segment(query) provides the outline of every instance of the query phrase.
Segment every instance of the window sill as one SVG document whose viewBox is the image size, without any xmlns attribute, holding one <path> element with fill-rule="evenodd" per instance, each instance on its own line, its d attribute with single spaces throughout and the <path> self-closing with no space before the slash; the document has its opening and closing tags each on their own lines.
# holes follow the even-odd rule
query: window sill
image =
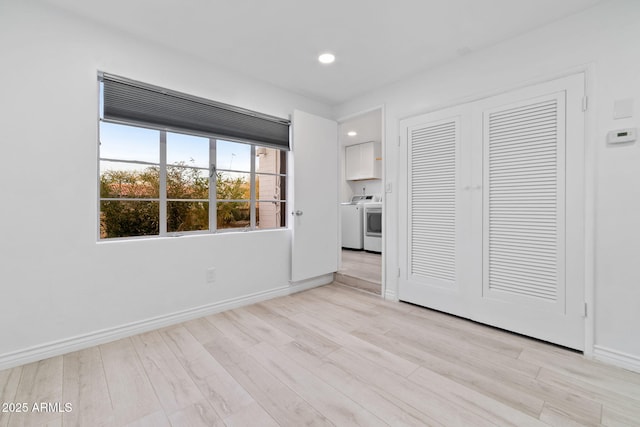
<svg viewBox="0 0 640 427">
<path fill-rule="evenodd" d="M 287 227 L 282 228 L 249 230 L 236 229 L 222 230 L 214 232 L 195 232 L 179 233 L 163 236 L 144 236 L 102 239 L 96 240 L 96 244 L 101 245 L 115 244 L 132 242 L 166 241 L 199 238 L 214 238 L 217 236 L 240 235 L 247 235 L 271 233 L 286 233 L 291 230 Z"/>
</svg>

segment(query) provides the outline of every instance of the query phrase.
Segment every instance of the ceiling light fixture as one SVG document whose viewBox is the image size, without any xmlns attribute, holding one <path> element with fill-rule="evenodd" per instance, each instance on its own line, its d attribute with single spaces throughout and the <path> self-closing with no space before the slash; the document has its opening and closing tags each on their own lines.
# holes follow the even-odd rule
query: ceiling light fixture
<svg viewBox="0 0 640 427">
<path fill-rule="evenodd" d="M 357 132 L 355 131 L 350 131 L 346 134 L 351 137 L 358 135 L 357 134 Z"/>
<path fill-rule="evenodd" d="M 325 64 L 330 64 L 334 62 L 335 60 L 335 55 L 334 55 L 330 53 L 324 53 L 320 55 L 319 54 L 318 60 L 320 63 Z"/>
</svg>

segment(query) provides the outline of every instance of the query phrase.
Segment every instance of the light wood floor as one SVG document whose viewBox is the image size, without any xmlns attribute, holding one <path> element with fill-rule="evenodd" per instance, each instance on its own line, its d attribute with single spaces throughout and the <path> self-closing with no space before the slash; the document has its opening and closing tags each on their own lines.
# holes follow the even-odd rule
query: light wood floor
<svg viewBox="0 0 640 427">
<path fill-rule="evenodd" d="M 382 425 L 499 426 L 597 426 L 640 425 L 640 375 L 584 359 L 580 354 L 408 304 L 389 302 L 368 294 L 335 284 L 207 317 L 43 361 L 0 372 L 0 402 L 72 402 L 73 412 L 57 413 L 0 414 L 0 426 L 301 426 L 305 425 L 374 426 Z"/>
<path fill-rule="evenodd" d="M 340 270 L 336 275 L 336 280 L 346 285 L 379 295 L 381 295 L 382 269 L 381 254 L 372 253 L 364 251 L 358 251 L 342 249 L 342 265 Z"/>
</svg>

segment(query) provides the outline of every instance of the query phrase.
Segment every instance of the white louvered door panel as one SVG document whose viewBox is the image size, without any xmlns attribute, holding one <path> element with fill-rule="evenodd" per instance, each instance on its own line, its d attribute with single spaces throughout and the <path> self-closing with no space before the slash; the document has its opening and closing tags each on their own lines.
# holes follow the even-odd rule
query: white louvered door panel
<svg viewBox="0 0 640 427">
<path fill-rule="evenodd" d="M 408 138 L 410 155 L 409 214 L 409 266 L 410 274 L 414 280 L 419 280 L 443 286 L 454 286 L 456 278 L 456 209 L 458 121 L 454 119 L 432 124 L 418 126 L 408 129 Z"/>
<path fill-rule="evenodd" d="M 398 257 L 402 266 L 399 279 L 398 295 L 399 299 L 463 316 L 467 314 L 465 304 L 461 304 L 467 297 L 464 289 L 466 269 L 469 263 L 465 256 L 464 238 L 470 234 L 470 191 L 463 191 L 464 182 L 470 182 L 470 156 L 464 157 L 461 142 L 469 136 L 469 124 L 463 117 L 469 117 L 464 108 L 453 107 L 401 121 L 401 154 L 406 160 L 407 172 L 405 181 L 400 180 L 398 191 L 399 202 L 405 213 L 400 217 L 399 232 L 400 245 Z"/>
<path fill-rule="evenodd" d="M 565 256 L 565 91 L 554 94 L 513 104 L 484 112 L 484 194 L 484 225 L 483 229 L 484 265 L 483 295 L 512 302 L 538 305 L 557 311 L 564 311 L 565 279 L 564 274 Z"/>
<path fill-rule="evenodd" d="M 470 311 L 472 319 L 516 332 L 576 349 L 584 349 L 584 305 L 585 261 L 585 151 L 583 98 L 584 94 L 584 74 L 577 74 L 502 94 L 479 102 L 474 111 L 480 118 L 479 130 L 473 133 L 481 135 L 481 173 L 474 176 L 474 182 L 482 182 L 482 191 L 478 195 L 483 219 L 478 223 L 481 228 L 481 250 L 482 264 L 477 292 Z"/>
</svg>

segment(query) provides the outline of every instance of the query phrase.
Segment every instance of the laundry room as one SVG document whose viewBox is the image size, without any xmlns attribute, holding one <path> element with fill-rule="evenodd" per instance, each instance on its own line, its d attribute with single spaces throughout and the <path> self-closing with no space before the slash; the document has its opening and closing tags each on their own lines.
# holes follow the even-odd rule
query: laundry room
<svg viewBox="0 0 640 427">
<path fill-rule="evenodd" d="M 383 287 L 382 268 L 383 246 L 383 201 L 384 197 L 383 174 L 382 107 L 344 119 L 339 124 L 340 164 L 340 212 L 341 258 L 340 269 L 335 278 L 346 285 L 377 294 L 381 294 Z"/>
</svg>

